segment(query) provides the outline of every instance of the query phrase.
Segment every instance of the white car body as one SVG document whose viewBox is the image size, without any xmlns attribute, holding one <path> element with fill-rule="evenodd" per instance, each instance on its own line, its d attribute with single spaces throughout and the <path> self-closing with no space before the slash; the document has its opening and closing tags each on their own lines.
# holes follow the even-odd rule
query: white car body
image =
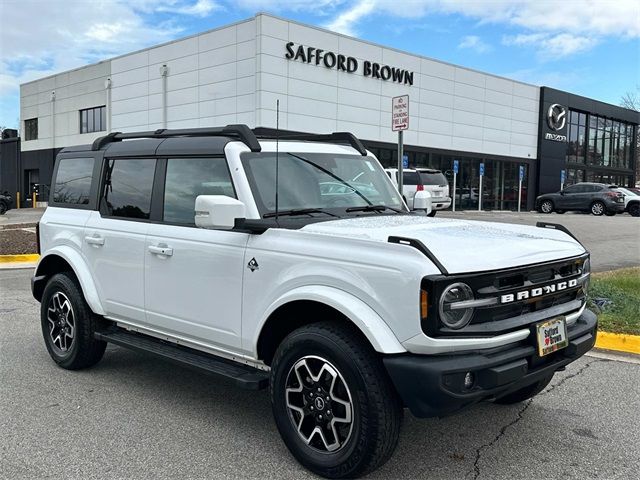
<svg viewBox="0 0 640 480">
<path fill-rule="evenodd" d="M 585 310 L 590 268 L 588 251 L 560 225 L 527 226 L 453 219 L 433 219 L 406 210 L 400 195 L 376 158 L 354 137 L 346 138 L 352 146 L 320 141 L 259 140 L 247 126 L 229 126 L 221 129 L 108 135 L 87 146 L 62 150 L 55 165 L 51 201 L 37 228 L 41 257 L 31 282 L 34 297 L 41 302 L 41 322 L 45 343 L 53 360 L 65 369 L 87 368 L 101 360 L 107 342 L 147 352 L 232 380 L 248 389 L 271 387 L 275 421 L 289 449 L 310 470 L 332 478 L 357 476 L 369 466 L 360 464 L 338 475 L 331 468 L 347 465 L 339 449 L 348 444 L 368 449 L 378 440 L 395 449 L 403 406 L 419 417 L 443 416 L 485 400 L 521 401 L 534 385 L 547 385 L 554 373 L 587 352 L 595 342 L 597 323 L 595 315 Z M 271 176 L 287 158 L 291 176 L 282 201 L 309 199 L 310 208 L 272 209 L 267 202 L 279 197 Z M 183 170 L 174 183 L 185 190 L 169 190 L 169 161 L 193 162 L 195 154 L 204 167 L 222 166 L 222 175 Z M 80 195 L 58 178 L 62 161 L 70 175 L 91 167 L 91 182 Z M 186 191 L 185 223 L 165 219 L 176 191 Z M 152 161 L 144 188 L 125 174 L 121 183 L 113 172 L 144 168 L 137 160 Z M 364 431 L 373 415 L 395 428 L 389 431 Z M 125 187 L 137 193 L 118 204 L 117 195 L 124 195 Z M 334 207 L 339 195 L 358 202 Z M 382 402 L 365 408 L 372 395 Z M 549 350 L 542 338 L 554 334 Z M 324 451 L 322 462 L 314 463 L 318 450 Z M 337 172 L 352 172 L 346 181 Z M 130 137 L 146 139 L 128 144 Z"/>
</svg>

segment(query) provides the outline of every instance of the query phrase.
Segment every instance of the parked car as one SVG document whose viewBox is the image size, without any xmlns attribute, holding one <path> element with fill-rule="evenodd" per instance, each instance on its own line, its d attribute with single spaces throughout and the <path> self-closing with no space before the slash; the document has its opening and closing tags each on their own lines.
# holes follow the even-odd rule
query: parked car
<svg viewBox="0 0 640 480">
<path fill-rule="evenodd" d="M 640 195 L 629 188 L 619 187 L 617 190 L 621 192 L 624 196 L 624 201 L 625 209 L 631 216 L 638 217 L 640 216 Z"/>
<path fill-rule="evenodd" d="M 443 210 L 449 208 L 452 202 L 450 194 L 449 184 L 445 176 L 440 170 L 425 168 L 416 168 L 416 171 L 419 172 L 421 181 L 423 186 L 423 189 L 430 192 L 433 210 L 430 216 L 435 216 L 437 210 Z"/>
<path fill-rule="evenodd" d="M 402 195 L 408 207 L 412 210 L 424 211 L 429 216 L 434 216 L 431 194 L 429 190 L 425 189 L 419 172 L 413 169 L 403 169 L 403 190 Z M 387 168 L 385 171 L 396 187 L 398 187 L 398 169 L 394 168 Z"/>
<path fill-rule="evenodd" d="M 486 400 L 505 405 L 523 402 L 544 390 L 555 374 L 594 347 L 598 319 L 586 306 L 590 272 L 589 252 L 562 226 L 542 222 L 535 226 L 430 218 L 410 213 L 377 159 L 351 134 L 260 137 L 243 124 L 219 128 L 109 134 L 88 145 L 65 148 L 57 155 L 49 205 L 37 228 L 41 256 L 31 282 L 34 298 L 40 302 L 40 323 L 46 348 L 56 365 L 69 370 L 88 368 L 100 361 L 108 343 L 144 352 L 220 377 L 251 390 L 269 388 L 275 424 L 292 455 L 311 472 L 330 478 L 353 478 L 373 471 L 389 459 L 397 445 L 405 406 L 417 417 L 444 417 Z M 65 383 L 73 383 L 74 375 L 65 375 Z"/>
<path fill-rule="evenodd" d="M 10 195 L 8 191 L 3 192 L 5 193 L 0 194 L 0 215 L 5 214 L 7 210 L 11 208 L 13 200 L 11 195 Z"/>
<path fill-rule="evenodd" d="M 624 201 L 624 195 L 616 190 L 617 186 L 598 183 L 588 183 L 584 182 L 575 184 L 567 187 L 559 192 L 544 194 L 537 197 L 536 202 L 536 208 L 539 212 L 548 214 L 553 212 L 564 213 L 567 211 L 581 211 L 590 212 L 594 215 L 605 215 L 610 216 L 624 212 L 625 208 Z"/>
</svg>

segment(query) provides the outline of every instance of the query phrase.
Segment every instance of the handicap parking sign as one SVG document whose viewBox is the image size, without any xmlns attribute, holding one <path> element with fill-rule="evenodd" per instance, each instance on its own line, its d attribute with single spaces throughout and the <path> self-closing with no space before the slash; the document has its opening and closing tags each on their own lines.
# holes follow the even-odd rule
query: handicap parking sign
<svg viewBox="0 0 640 480">
<path fill-rule="evenodd" d="M 409 164 L 409 162 L 408 155 L 403 155 L 403 168 L 408 168 Z"/>
<path fill-rule="evenodd" d="M 484 163 L 480 163 L 479 175 L 482 176 L 484 176 L 485 170 L 485 165 Z"/>
<path fill-rule="evenodd" d="M 458 160 L 454 160 L 453 163 L 453 170 L 454 174 L 458 174 L 459 170 L 459 162 Z"/>
</svg>

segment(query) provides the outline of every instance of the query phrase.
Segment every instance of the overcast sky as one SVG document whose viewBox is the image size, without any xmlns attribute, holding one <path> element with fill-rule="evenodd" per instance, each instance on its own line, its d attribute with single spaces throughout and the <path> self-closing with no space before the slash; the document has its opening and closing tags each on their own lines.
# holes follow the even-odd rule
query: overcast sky
<svg viewBox="0 0 640 480">
<path fill-rule="evenodd" d="M 403 50 L 534 84 L 554 87 L 615 104 L 625 92 L 635 91 L 640 85 L 640 0 L 462 0 L 99 0 L 0 0 L 0 126 L 17 127 L 19 114 L 19 87 L 21 83 L 250 17 L 264 11 Z"/>
</svg>

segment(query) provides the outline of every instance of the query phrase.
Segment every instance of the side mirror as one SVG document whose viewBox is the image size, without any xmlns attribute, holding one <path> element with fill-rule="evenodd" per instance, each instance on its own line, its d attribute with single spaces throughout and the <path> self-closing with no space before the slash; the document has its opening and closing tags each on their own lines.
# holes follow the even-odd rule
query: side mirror
<svg viewBox="0 0 640 480">
<path fill-rule="evenodd" d="M 419 191 L 415 193 L 413 204 L 413 210 L 423 210 L 426 214 L 430 214 L 433 208 L 432 205 L 432 199 L 431 195 L 429 191 L 423 190 L 424 191 Z"/>
<path fill-rule="evenodd" d="M 246 215 L 244 203 L 236 199 L 227 196 L 219 195 L 200 195 L 196 197 L 195 206 L 195 223 L 197 227 L 208 229 L 233 229 L 237 219 L 244 219 Z"/>
</svg>

